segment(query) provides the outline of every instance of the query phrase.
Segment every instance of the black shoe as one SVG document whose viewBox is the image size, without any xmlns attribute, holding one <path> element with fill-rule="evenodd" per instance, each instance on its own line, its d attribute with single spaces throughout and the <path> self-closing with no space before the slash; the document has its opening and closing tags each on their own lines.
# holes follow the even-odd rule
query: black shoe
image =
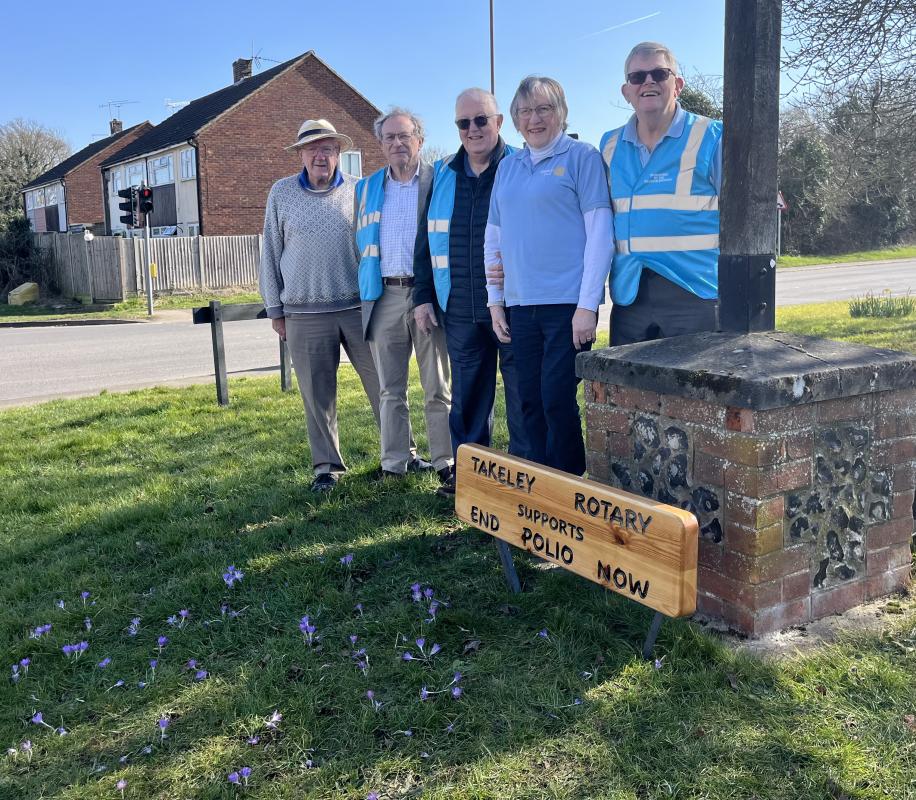
<svg viewBox="0 0 916 800">
<path fill-rule="evenodd" d="M 407 471 L 417 473 L 434 471 L 432 463 L 418 457 L 414 457 L 407 465 Z"/>
<path fill-rule="evenodd" d="M 310 486 L 310 490 L 317 493 L 329 493 L 336 487 L 337 479 L 332 473 L 323 473 L 318 475 L 317 475 Z"/>
<path fill-rule="evenodd" d="M 453 467 L 446 467 L 436 471 L 443 484 L 436 490 L 436 494 L 441 497 L 448 498 L 454 498 L 455 492 L 455 475 Z"/>
</svg>

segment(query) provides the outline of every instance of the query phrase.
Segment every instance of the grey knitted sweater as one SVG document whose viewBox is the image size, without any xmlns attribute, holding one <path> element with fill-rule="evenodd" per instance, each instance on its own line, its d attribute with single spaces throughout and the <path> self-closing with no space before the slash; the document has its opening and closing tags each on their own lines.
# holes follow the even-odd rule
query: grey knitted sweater
<svg viewBox="0 0 916 800">
<path fill-rule="evenodd" d="M 260 290 L 269 318 L 278 318 L 289 314 L 336 311 L 357 307 L 360 303 L 357 272 L 359 259 L 354 237 L 354 188 L 357 180 L 345 174 L 342 184 L 325 193 L 308 192 L 300 185 L 298 174 L 276 181 L 269 194 L 266 209 L 259 279 Z"/>
</svg>

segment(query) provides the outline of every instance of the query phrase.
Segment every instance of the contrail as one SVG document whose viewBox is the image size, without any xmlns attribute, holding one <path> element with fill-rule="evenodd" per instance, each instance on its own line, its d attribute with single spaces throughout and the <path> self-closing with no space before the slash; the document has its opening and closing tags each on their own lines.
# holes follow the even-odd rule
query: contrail
<svg viewBox="0 0 916 800">
<path fill-rule="evenodd" d="M 652 18 L 661 14 L 660 10 L 651 14 L 634 19 L 608 27 L 582 36 L 581 39 L 589 38 L 595 36 L 605 33 L 633 24 Z"/>
</svg>

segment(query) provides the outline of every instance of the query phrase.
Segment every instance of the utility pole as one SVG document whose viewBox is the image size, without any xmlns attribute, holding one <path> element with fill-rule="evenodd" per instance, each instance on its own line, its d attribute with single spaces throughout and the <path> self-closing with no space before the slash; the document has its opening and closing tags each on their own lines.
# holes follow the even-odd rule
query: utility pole
<svg viewBox="0 0 916 800">
<path fill-rule="evenodd" d="M 489 18 L 490 40 L 490 93 L 495 95 L 495 51 L 494 28 L 494 0 L 490 0 L 489 5 Z"/>
</svg>

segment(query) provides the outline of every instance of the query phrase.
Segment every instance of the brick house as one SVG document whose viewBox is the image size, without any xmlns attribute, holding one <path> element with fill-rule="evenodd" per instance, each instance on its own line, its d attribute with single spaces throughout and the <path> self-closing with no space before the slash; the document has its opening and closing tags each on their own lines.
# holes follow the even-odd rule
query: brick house
<svg viewBox="0 0 916 800">
<path fill-rule="evenodd" d="M 113 119 L 110 123 L 111 135 L 89 145 L 31 181 L 22 188 L 24 211 L 35 232 L 67 231 L 70 226 L 83 225 L 102 232 L 106 218 L 98 166 L 153 128 L 148 121 L 123 130 L 121 120 Z"/>
<path fill-rule="evenodd" d="M 360 176 L 384 165 L 372 124 L 380 111 L 311 51 L 252 76 L 251 61 L 243 58 L 233 63 L 233 84 L 190 103 L 118 153 L 101 163 L 107 202 L 107 223 L 110 234 L 125 230 L 119 219 L 117 190 L 146 181 L 153 189 L 154 210 L 150 219 L 152 235 L 238 235 L 259 233 L 262 229 L 267 193 L 277 179 L 298 172 L 302 167 L 296 154 L 283 148 L 293 142 L 299 126 L 306 118 L 325 118 L 354 140 L 354 150 L 341 154 L 341 170 Z"/>
</svg>

